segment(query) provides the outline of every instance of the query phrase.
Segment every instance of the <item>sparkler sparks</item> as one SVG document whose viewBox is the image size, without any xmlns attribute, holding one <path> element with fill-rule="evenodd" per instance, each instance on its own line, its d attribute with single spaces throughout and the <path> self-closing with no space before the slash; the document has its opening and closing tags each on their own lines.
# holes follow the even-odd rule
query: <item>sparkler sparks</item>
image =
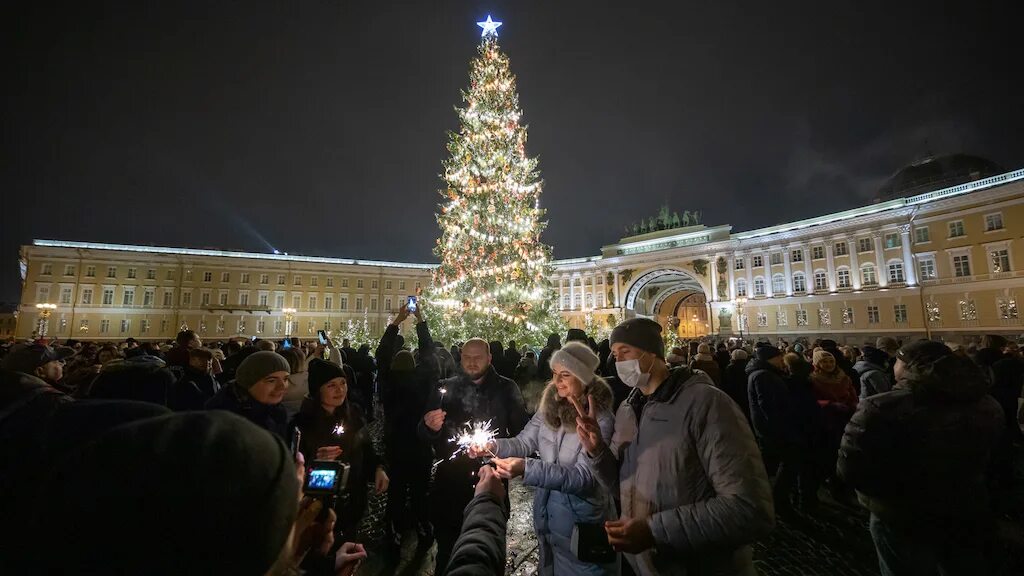
<svg viewBox="0 0 1024 576">
<path fill-rule="evenodd" d="M 461 453 L 467 453 L 470 448 L 484 449 L 493 457 L 497 457 L 487 447 L 489 443 L 493 440 L 497 433 L 496 429 L 491 428 L 491 420 L 484 422 L 468 422 L 460 432 L 449 440 L 458 446 L 449 459 L 454 459 Z"/>
<path fill-rule="evenodd" d="M 337 424 L 333 429 L 333 434 L 336 436 L 340 436 L 344 434 L 344 428 L 342 424 Z"/>
</svg>

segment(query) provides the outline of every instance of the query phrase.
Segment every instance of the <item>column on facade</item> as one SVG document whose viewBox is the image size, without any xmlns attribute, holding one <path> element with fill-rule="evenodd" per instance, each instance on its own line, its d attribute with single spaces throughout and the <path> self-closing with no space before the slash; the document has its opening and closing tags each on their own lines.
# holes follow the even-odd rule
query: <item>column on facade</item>
<svg viewBox="0 0 1024 576">
<path fill-rule="evenodd" d="M 564 304 L 565 300 L 565 289 L 564 285 L 565 277 L 564 275 L 560 275 L 558 279 L 558 290 L 559 294 L 558 307 L 559 310 L 564 310 L 565 308 Z"/>
<path fill-rule="evenodd" d="M 877 280 L 880 287 L 886 287 L 888 283 L 888 271 L 885 262 L 885 256 L 882 243 L 882 238 L 880 233 L 874 233 L 873 238 L 877 269 Z"/>
<path fill-rule="evenodd" d="M 569 308 L 571 310 L 576 310 L 575 305 L 576 301 L 575 296 L 576 282 L 575 282 L 577 274 L 572 274 L 574 275 L 570 275 L 569 280 L 570 293 Z"/>
<path fill-rule="evenodd" d="M 764 252 L 762 256 L 765 273 L 765 295 L 770 298 L 774 296 L 773 282 L 772 281 L 774 270 L 771 261 L 771 248 L 768 252 Z"/>
<path fill-rule="evenodd" d="M 613 272 L 614 278 L 614 284 L 613 288 L 615 301 L 613 306 L 617 307 L 621 306 L 620 300 L 619 287 L 620 284 L 619 269 L 615 269 Z"/>
<path fill-rule="evenodd" d="M 792 273 L 791 256 L 788 249 L 783 249 L 783 258 L 786 296 L 793 296 L 793 284 Z"/>
<path fill-rule="evenodd" d="M 728 259 L 728 267 L 727 265 L 729 281 L 729 299 L 733 301 L 737 297 L 735 283 L 735 262 L 737 257 L 735 253 L 732 253 Z"/>
<path fill-rule="evenodd" d="M 814 282 L 813 263 L 810 257 L 811 256 L 810 251 L 801 246 L 795 248 L 800 250 L 802 254 L 805 267 L 805 280 L 808 287 L 813 288 L 816 293 L 816 289 Z"/>
<path fill-rule="evenodd" d="M 851 270 L 851 277 L 853 288 L 856 290 L 860 290 L 862 285 L 856 244 L 854 240 L 841 240 L 848 245 L 847 252 L 849 258 Z"/>
<path fill-rule="evenodd" d="M 596 271 L 591 274 L 591 282 L 593 297 L 593 305 L 596 310 L 598 301 L 598 284 L 597 286 L 598 272 Z"/>
<path fill-rule="evenodd" d="M 752 267 L 752 253 L 743 256 L 744 262 L 744 267 L 746 274 L 747 296 L 748 298 L 752 298 L 754 294 L 753 274 Z"/>
<path fill-rule="evenodd" d="M 717 259 L 719 255 L 713 255 L 710 260 L 711 276 L 712 301 L 719 301 L 718 286 Z"/>
<path fill-rule="evenodd" d="M 825 245 L 829 290 L 833 293 L 837 291 L 837 283 L 836 272 L 832 242 L 826 242 Z"/>
<path fill-rule="evenodd" d="M 910 225 L 905 225 L 900 227 L 902 253 L 905 279 L 908 286 L 913 286 L 917 285 L 916 270 L 914 263 L 911 247 L 910 234 Z"/>
</svg>

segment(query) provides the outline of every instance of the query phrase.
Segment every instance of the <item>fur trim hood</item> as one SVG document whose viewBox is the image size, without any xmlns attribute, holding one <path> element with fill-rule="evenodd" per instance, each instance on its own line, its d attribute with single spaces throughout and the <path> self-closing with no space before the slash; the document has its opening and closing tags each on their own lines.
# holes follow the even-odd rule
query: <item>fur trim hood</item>
<svg viewBox="0 0 1024 576">
<path fill-rule="evenodd" d="M 560 428 L 575 430 L 577 413 L 572 403 L 567 400 L 558 397 L 555 384 L 551 382 L 544 389 L 538 411 L 543 415 L 544 421 L 547 425 L 556 430 Z M 586 397 L 591 395 L 599 411 L 612 411 L 613 395 L 611 389 L 603 378 L 595 376 L 591 383 L 584 388 L 583 410 L 588 410 Z"/>
</svg>

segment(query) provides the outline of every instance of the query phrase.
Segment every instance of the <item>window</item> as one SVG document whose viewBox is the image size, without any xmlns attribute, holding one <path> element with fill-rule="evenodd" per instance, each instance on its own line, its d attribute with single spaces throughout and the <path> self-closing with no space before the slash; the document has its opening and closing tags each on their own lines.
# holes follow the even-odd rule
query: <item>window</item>
<svg viewBox="0 0 1024 576">
<path fill-rule="evenodd" d="M 108 333 L 110 328 L 110 321 L 106 319 L 102 319 L 100 323 L 100 333 Z"/>
<path fill-rule="evenodd" d="M 43 285 L 38 287 L 37 294 L 37 301 L 40 302 L 44 302 L 44 303 L 49 301 L 50 287 L 49 285 Z"/>
<path fill-rule="evenodd" d="M 245 306 L 249 305 L 249 297 L 250 295 L 248 291 L 241 291 L 239 294 L 239 305 Z"/>
<path fill-rule="evenodd" d="M 278 274 L 277 277 L 277 285 L 284 285 L 286 280 L 285 279 L 285 275 L 283 274 Z"/>
<path fill-rule="evenodd" d="M 174 274 L 172 270 L 168 270 L 166 276 L 166 280 L 170 281 L 173 280 L 174 276 Z"/>
<path fill-rule="evenodd" d="M 66 276 L 74 276 L 74 266 L 72 265 L 65 265 L 63 275 Z"/>
<path fill-rule="evenodd" d="M 324 309 L 329 311 L 333 309 L 333 297 L 331 296 L 325 296 L 324 301 Z"/>
<path fill-rule="evenodd" d="M 814 274 L 814 285 L 815 291 L 828 291 L 828 279 L 826 273 L 823 271 L 816 271 Z"/>
<path fill-rule="evenodd" d="M 114 288 L 104 288 L 102 294 L 102 305 L 107 306 L 113 306 Z"/>
<path fill-rule="evenodd" d="M 765 282 L 762 277 L 758 277 L 754 279 L 754 292 L 755 296 L 765 296 Z"/>
<path fill-rule="evenodd" d="M 830 309 L 822 307 L 818 309 L 819 325 L 821 327 L 826 327 L 831 326 L 831 322 Z"/>
<path fill-rule="evenodd" d="M 989 232 L 1003 229 L 1003 221 L 1001 213 L 996 213 L 994 214 L 989 214 L 985 216 L 985 226 L 986 232 Z"/>
<path fill-rule="evenodd" d="M 915 243 L 926 243 L 930 242 L 930 229 L 926 226 L 924 226 L 915 228 Z"/>
<path fill-rule="evenodd" d="M 869 324 L 878 324 L 880 321 L 879 309 L 878 306 L 867 306 L 867 319 Z"/>
<path fill-rule="evenodd" d="M 835 243 L 834 248 L 835 255 L 840 256 L 848 254 L 848 244 L 844 241 L 839 242 Z"/>
<path fill-rule="evenodd" d="M 164 319 L 165 320 L 161 320 L 160 331 L 162 334 L 167 332 L 167 327 L 168 321 Z"/>
<path fill-rule="evenodd" d="M 123 306 L 134 306 L 134 299 L 135 289 L 127 287 L 123 289 Z"/>
<path fill-rule="evenodd" d="M 378 307 L 377 302 L 378 304 L 377 298 L 371 298 L 371 302 L 370 309 L 372 311 L 377 311 Z"/>
<path fill-rule="evenodd" d="M 903 264 L 901 261 L 893 261 L 888 264 L 888 278 L 890 283 L 901 283 L 905 282 Z"/>
<path fill-rule="evenodd" d="M 965 233 L 964 230 L 963 222 L 959 220 L 948 223 L 949 237 L 952 238 L 964 236 Z"/>
<path fill-rule="evenodd" d="M 807 326 L 808 322 L 807 311 L 802 309 L 796 311 L 796 316 L 797 326 Z"/>
<path fill-rule="evenodd" d="M 332 277 L 327 277 L 326 280 L 326 286 L 330 288 L 334 286 L 334 278 Z"/>
<path fill-rule="evenodd" d="M 341 281 L 341 286 L 344 288 L 348 288 L 349 286 L 349 282 L 347 278 L 343 278 Z"/>
<path fill-rule="evenodd" d="M 405 280 L 400 280 L 399 283 L 399 290 L 404 291 L 406 285 Z"/>
<path fill-rule="evenodd" d="M 1018 319 L 1018 311 L 1015 299 L 1011 298 L 999 298 L 997 301 L 999 310 L 1000 318 L 1004 320 L 1013 320 Z"/>
<path fill-rule="evenodd" d="M 155 298 L 155 293 L 153 289 L 146 289 L 144 292 L 144 300 L 143 305 L 146 307 L 153 307 Z"/>
<path fill-rule="evenodd" d="M 264 320 L 261 319 L 257 321 L 257 326 L 256 331 L 259 335 L 265 331 L 266 325 Z"/>
<path fill-rule="evenodd" d="M 752 256 L 752 267 L 755 268 L 759 267 L 763 267 L 763 258 L 760 254 L 756 256 Z"/>
<path fill-rule="evenodd" d="M 258 297 L 258 305 L 262 307 L 267 307 L 268 305 L 268 294 L 264 293 L 260 293 Z"/>
<path fill-rule="evenodd" d="M 837 282 L 838 288 L 844 289 L 852 287 L 851 279 L 851 275 L 849 269 L 842 268 L 837 271 Z"/>
<path fill-rule="evenodd" d="M 130 320 L 126 319 L 122 319 L 120 322 L 120 333 L 123 334 L 128 333 L 130 329 Z"/>
<path fill-rule="evenodd" d="M 165 291 L 163 295 L 163 307 L 171 307 L 173 299 L 173 293 L 170 291 Z"/>
<path fill-rule="evenodd" d="M 193 277 L 193 273 L 192 270 L 186 270 L 185 272 L 185 276 L 184 281 L 191 282 Z"/>
<path fill-rule="evenodd" d="M 961 321 L 977 321 L 977 310 L 975 301 L 972 299 L 961 299 L 959 302 L 960 317 Z"/>
<path fill-rule="evenodd" d="M 734 269 L 739 270 L 745 269 L 744 268 L 744 259 L 741 257 L 739 257 L 735 259 Z"/>
<path fill-rule="evenodd" d="M 310 286 L 317 287 L 319 281 L 319 277 L 315 276 L 311 276 L 310 281 Z"/>
<path fill-rule="evenodd" d="M 192 293 L 190 292 L 183 292 L 182 295 L 182 305 L 185 306 L 190 306 L 192 302 Z"/>
<path fill-rule="evenodd" d="M 72 287 L 62 287 L 60 295 L 60 304 L 71 304 L 72 294 Z"/>
<path fill-rule="evenodd" d="M 918 263 L 919 280 L 933 280 L 937 278 L 935 262 L 934 258 L 930 256 L 919 256 Z"/>
<path fill-rule="evenodd" d="M 1010 262 L 1007 249 L 1003 248 L 990 251 L 990 256 L 992 264 L 992 273 L 996 273 L 996 274 L 1010 271 Z"/>
<path fill-rule="evenodd" d="M 94 266 L 87 266 L 85 276 L 88 277 L 95 277 L 96 273 L 96 267 Z"/>
<path fill-rule="evenodd" d="M 345 295 L 344 296 L 340 297 L 339 305 L 340 303 L 340 309 L 344 311 L 348 309 L 348 299 Z"/>
<path fill-rule="evenodd" d="M 275 308 L 281 310 L 284 306 L 284 295 L 282 294 L 278 294 L 276 295 L 275 296 Z"/>
<path fill-rule="evenodd" d="M 203 306 L 208 306 L 210 303 L 210 293 L 208 292 L 203 292 L 201 295 L 201 300 L 200 305 Z"/>
<path fill-rule="evenodd" d="M 777 326 L 782 327 L 788 326 L 788 316 L 785 310 L 778 310 L 776 314 L 777 320 Z"/>
<path fill-rule="evenodd" d="M 221 277 L 221 282 L 224 283 L 229 283 L 230 281 L 230 273 L 228 272 L 222 272 Z"/>
<path fill-rule="evenodd" d="M 269 275 L 264 273 L 260 275 L 260 283 L 261 285 L 265 285 L 269 284 Z"/>
<path fill-rule="evenodd" d="M 212 272 L 208 271 L 203 273 L 203 282 L 207 283 L 212 282 Z"/>
<path fill-rule="evenodd" d="M 357 279 L 357 289 L 362 289 L 364 288 L 364 284 L 363 279 Z"/>
<path fill-rule="evenodd" d="M 899 233 L 886 233 L 884 237 L 884 245 L 886 249 L 890 249 L 897 248 L 901 246 L 901 239 Z"/>
<path fill-rule="evenodd" d="M 371 289 L 375 289 L 374 290 L 378 289 L 378 281 L 376 280 L 372 280 L 371 283 Z"/>
<path fill-rule="evenodd" d="M 308 306 L 309 310 L 313 310 L 316 309 L 317 303 L 317 296 L 315 295 L 310 295 L 308 298 Z"/>
<path fill-rule="evenodd" d="M 84 320 L 80 320 L 79 329 L 79 331 L 84 333 L 88 332 L 89 326 L 89 321 L 86 319 L 82 319 Z"/>
<path fill-rule="evenodd" d="M 356 309 L 357 310 L 362 310 L 363 308 L 363 298 L 361 297 L 356 297 L 355 301 Z"/>
<path fill-rule="evenodd" d="M 877 284 L 877 280 L 875 268 L 872 264 L 868 264 L 861 267 L 862 285 L 868 286 L 872 286 Z"/>
<path fill-rule="evenodd" d="M 805 275 L 802 273 L 796 273 L 793 278 L 793 284 L 794 292 L 801 293 L 806 292 L 807 288 Z"/>
<path fill-rule="evenodd" d="M 758 312 L 756 316 L 757 320 L 757 325 L 760 327 L 767 327 L 768 323 L 767 314 L 760 312 Z"/>
<path fill-rule="evenodd" d="M 241 276 L 241 281 L 239 281 L 243 284 L 248 284 L 250 281 L 250 273 L 242 273 Z"/>
<path fill-rule="evenodd" d="M 296 286 L 300 286 L 302 283 L 301 276 L 297 275 L 293 277 L 293 285 Z"/>
<path fill-rule="evenodd" d="M 107 278 L 115 278 L 116 276 L 116 267 L 108 267 L 107 270 Z"/>
<path fill-rule="evenodd" d="M 842 310 L 842 323 L 848 325 L 854 323 L 854 313 L 852 307 L 844 307 Z"/>
<path fill-rule="evenodd" d="M 154 269 L 148 269 L 146 279 L 149 280 L 155 280 L 156 278 L 156 270 Z"/>
<path fill-rule="evenodd" d="M 91 305 L 93 297 L 93 288 L 84 288 L 82 291 L 82 305 Z"/>
<path fill-rule="evenodd" d="M 858 252 L 862 253 L 865 252 L 869 252 L 873 250 L 872 244 L 872 240 L 869 238 L 859 238 L 858 241 Z"/>
<path fill-rule="evenodd" d="M 743 297 L 747 296 L 747 282 L 743 279 L 738 279 L 736 282 L 736 293 L 737 297 Z"/>
<path fill-rule="evenodd" d="M 803 262 L 803 250 L 797 249 L 799 250 L 791 250 L 791 262 Z"/>
<path fill-rule="evenodd" d="M 813 246 L 812 249 L 812 259 L 824 259 L 824 247 L 820 246 Z"/>
<path fill-rule="evenodd" d="M 782 264 L 782 254 L 780 253 L 774 253 L 770 255 L 770 263 L 773 265 L 777 265 Z"/>
<path fill-rule="evenodd" d="M 385 302 L 384 309 L 386 311 L 391 311 L 392 309 L 392 298 L 388 297 L 389 298 L 385 298 Z"/>
<path fill-rule="evenodd" d="M 969 257 L 966 253 L 962 255 L 957 255 L 953 256 L 953 260 L 954 276 L 959 277 L 966 277 L 971 275 Z"/>
<path fill-rule="evenodd" d="M 772 288 L 773 294 L 781 294 L 785 293 L 785 281 L 784 277 L 780 274 L 775 274 L 772 279 Z"/>
<path fill-rule="evenodd" d="M 52 264 L 48 263 L 44 263 L 41 267 L 41 271 L 40 274 L 43 275 L 47 276 L 52 275 Z"/>
<path fill-rule="evenodd" d="M 391 280 L 387 280 L 386 282 L 385 280 L 385 289 L 388 290 L 392 290 L 392 282 Z"/>
<path fill-rule="evenodd" d="M 275 320 L 274 323 L 274 333 L 276 334 L 280 334 L 283 328 L 283 322 L 280 320 Z"/>
<path fill-rule="evenodd" d="M 905 304 L 897 304 L 893 306 L 894 316 L 894 322 L 899 323 L 907 323 L 907 308 Z"/>
<path fill-rule="evenodd" d="M 301 306 L 301 296 L 296 294 L 297 295 L 293 295 L 292 304 L 291 308 L 299 309 Z"/>
<path fill-rule="evenodd" d="M 219 293 L 218 297 L 218 301 L 220 306 L 227 306 L 228 302 L 228 292 L 224 291 L 223 291 Z"/>
</svg>

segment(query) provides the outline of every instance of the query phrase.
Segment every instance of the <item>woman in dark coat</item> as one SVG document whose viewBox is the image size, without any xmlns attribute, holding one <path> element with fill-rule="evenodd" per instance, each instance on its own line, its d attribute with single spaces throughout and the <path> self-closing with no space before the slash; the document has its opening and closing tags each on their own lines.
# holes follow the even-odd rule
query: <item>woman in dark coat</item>
<svg viewBox="0 0 1024 576">
<path fill-rule="evenodd" d="M 342 535 L 339 541 L 354 540 L 366 509 L 368 494 L 366 484 L 372 481 L 378 494 L 387 490 L 389 482 L 383 463 L 376 453 L 363 415 L 358 406 L 348 400 L 348 382 L 355 382 L 355 374 L 348 365 L 343 367 L 328 361 L 313 359 L 309 365 L 309 394 L 291 425 L 302 433 L 299 447 L 307 463 L 317 460 L 337 460 L 350 465 L 349 477 L 343 495 L 338 501 L 335 509 L 338 517 L 337 528 Z"/>
</svg>

